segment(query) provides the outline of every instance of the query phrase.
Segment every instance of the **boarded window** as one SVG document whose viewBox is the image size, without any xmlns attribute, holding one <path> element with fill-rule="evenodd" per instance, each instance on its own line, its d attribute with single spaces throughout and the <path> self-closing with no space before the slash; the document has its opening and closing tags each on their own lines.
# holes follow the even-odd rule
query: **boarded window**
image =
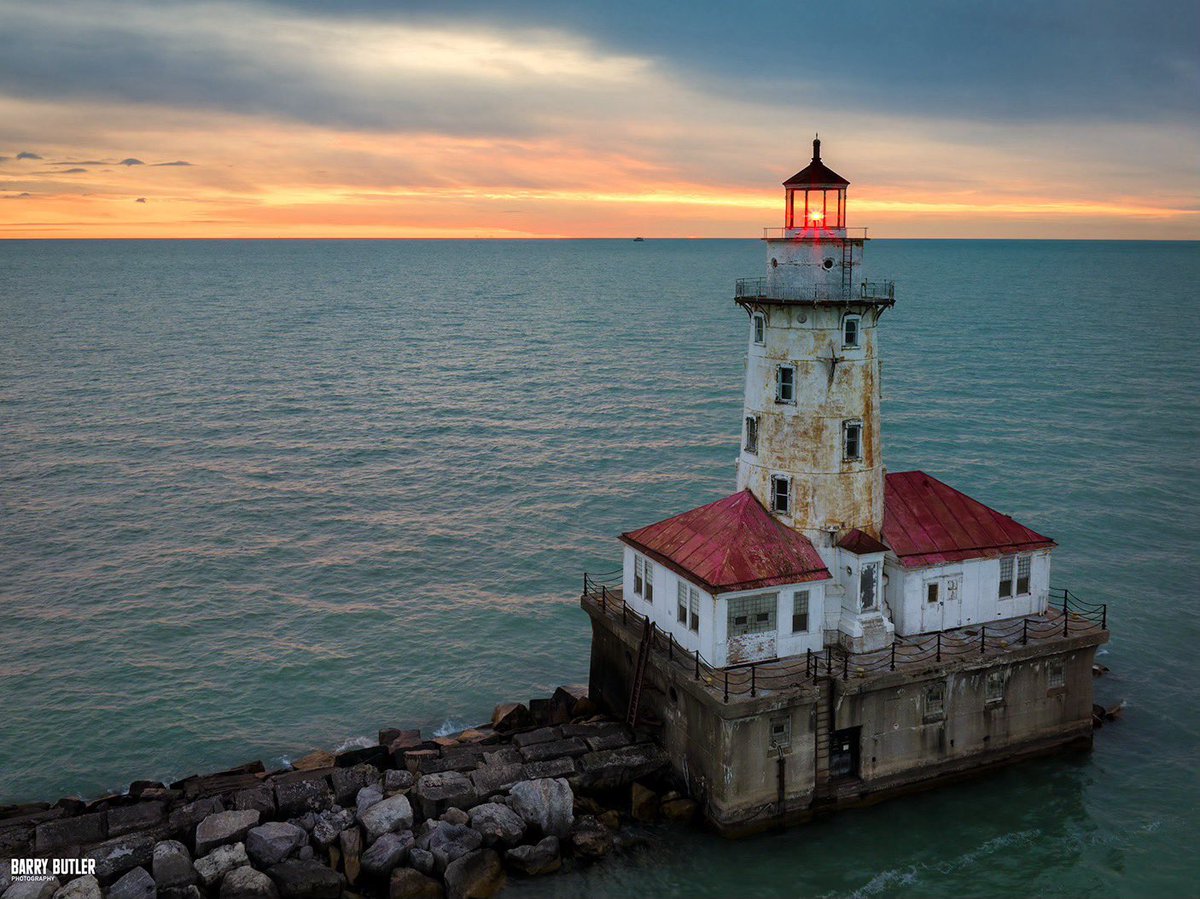
<svg viewBox="0 0 1200 899">
<path fill-rule="evenodd" d="M 1031 557 L 1027 555 L 1017 557 L 1016 595 L 1027 595 L 1030 591 L 1030 583 Z"/>
<path fill-rule="evenodd" d="M 1014 578 L 1014 557 L 1010 556 L 1000 558 L 1000 570 L 999 589 L 998 594 L 1000 598 L 1007 598 L 1013 596 Z"/>
<path fill-rule="evenodd" d="M 863 426 L 861 421 L 848 421 L 843 424 L 844 461 L 858 460 L 862 458 L 862 434 Z"/>
<path fill-rule="evenodd" d="M 806 590 L 799 590 L 793 594 L 792 633 L 807 633 L 809 629 L 809 613 L 810 591 Z"/>
<path fill-rule="evenodd" d="M 752 318 L 753 343 L 761 345 L 765 343 L 765 317 L 761 314 L 756 313 Z"/>
<path fill-rule="evenodd" d="M 752 634 L 776 631 L 776 618 L 777 594 L 772 593 L 753 596 L 735 598 L 728 601 L 728 636 L 732 638 Z"/>
<path fill-rule="evenodd" d="M 860 571 L 860 602 L 862 611 L 874 609 L 878 603 L 877 599 L 879 574 L 879 563 L 863 564 Z"/>
<path fill-rule="evenodd" d="M 745 419 L 745 440 L 744 447 L 745 451 L 752 454 L 757 453 L 758 447 L 758 430 L 759 420 L 757 416 L 747 416 Z"/>
<path fill-rule="evenodd" d="M 1006 681 L 1006 672 L 1002 670 L 988 671 L 986 682 L 986 702 L 998 702 L 1004 700 Z"/>
<path fill-rule="evenodd" d="M 780 475 L 776 475 L 771 477 L 771 503 L 772 511 L 784 514 L 790 514 L 790 478 Z"/>
<path fill-rule="evenodd" d="M 924 720 L 940 720 L 945 718 L 945 683 L 939 683 L 927 686 L 924 693 Z"/>
<path fill-rule="evenodd" d="M 1064 669 L 1064 663 L 1060 660 L 1053 660 L 1048 663 L 1047 672 L 1047 682 L 1048 688 L 1059 688 L 1065 686 Z"/>
<path fill-rule="evenodd" d="M 843 348 L 857 348 L 859 345 L 860 331 L 860 318 L 857 316 L 846 316 L 843 320 Z"/>
<path fill-rule="evenodd" d="M 795 367 L 790 365 L 778 366 L 777 373 L 777 391 L 776 400 L 780 403 L 795 403 Z"/>
<path fill-rule="evenodd" d="M 937 603 L 939 600 L 939 584 L 936 582 L 931 582 L 926 584 L 926 599 L 929 604 Z"/>
</svg>

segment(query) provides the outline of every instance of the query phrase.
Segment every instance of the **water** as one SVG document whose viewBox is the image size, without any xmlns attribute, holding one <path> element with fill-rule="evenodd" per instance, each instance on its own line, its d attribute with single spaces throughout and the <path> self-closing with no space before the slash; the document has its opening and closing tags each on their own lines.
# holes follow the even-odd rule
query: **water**
<svg viewBox="0 0 1200 899">
<path fill-rule="evenodd" d="M 732 491 L 747 320 L 731 301 L 733 278 L 762 273 L 764 252 L 757 241 L 371 242 L 7 242 L 0 242 L 0 603 L 0 802 L 105 792 L 138 777 L 171 778 L 260 758 L 271 762 L 410 722 L 432 729 L 486 719 L 495 700 L 543 695 L 559 683 L 586 681 L 589 623 L 575 603 L 583 572 L 617 565 L 617 534 Z M 695 833 L 663 829 L 649 848 L 573 874 L 520 885 L 516 895 L 1175 895 L 1194 891 L 1199 707 L 1195 700 L 1198 467 L 1199 314 L 1187 287 L 1200 281 L 1197 243 L 873 241 L 867 271 L 899 280 L 899 302 L 883 319 L 885 457 L 891 471 L 920 467 L 1059 540 L 1054 579 L 1090 601 L 1110 603 L 1113 634 L 1097 696 L 1129 704 L 1123 721 L 1100 731 L 1091 756 L 1047 760 L 781 834 L 733 844 Z"/>
</svg>

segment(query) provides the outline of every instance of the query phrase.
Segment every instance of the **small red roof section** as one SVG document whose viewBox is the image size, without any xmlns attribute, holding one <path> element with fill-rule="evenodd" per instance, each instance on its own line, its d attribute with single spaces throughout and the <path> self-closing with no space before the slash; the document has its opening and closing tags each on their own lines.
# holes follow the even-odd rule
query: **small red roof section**
<svg viewBox="0 0 1200 899">
<path fill-rule="evenodd" d="M 830 575 L 816 550 L 804 536 L 782 524 L 769 514 L 748 489 L 647 527 L 621 534 L 622 541 L 714 594 L 816 580 L 828 579 Z"/>
<path fill-rule="evenodd" d="M 820 139 L 813 139 L 813 158 L 808 166 L 784 182 L 784 187 L 800 187 L 821 185 L 828 186 L 843 187 L 848 186 L 850 182 L 828 168 L 820 159 Z"/>
<path fill-rule="evenodd" d="M 885 512 L 882 536 L 904 566 L 910 568 L 941 564 L 975 558 L 994 557 L 1015 552 L 1054 547 L 1054 541 L 969 497 L 921 471 L 888 474 L 885 483 Z"/>
<path fill-rule="evenodd" d="M 889 548 L 874 537 L 856 528 L 850 531 L 838 541 L 838 546 L 852 553 L 859 555 L 886 552 Z"/>
</svg>

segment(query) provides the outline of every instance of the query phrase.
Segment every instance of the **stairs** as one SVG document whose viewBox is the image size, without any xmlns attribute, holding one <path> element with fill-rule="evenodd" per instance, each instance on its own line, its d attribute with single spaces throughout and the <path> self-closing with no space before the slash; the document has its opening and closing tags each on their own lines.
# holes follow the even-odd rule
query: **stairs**
<svg viewBox="0 0 1200 899">
<path fill-rule="evenodd" d="M 655 626 L 648 617 L 644 623 L 643 631 L 631 686 L 630 697 L 627 715 L 627 723 L 632 730 L 636 726 L 647 661 L 651 651 Z"/>
</svg>

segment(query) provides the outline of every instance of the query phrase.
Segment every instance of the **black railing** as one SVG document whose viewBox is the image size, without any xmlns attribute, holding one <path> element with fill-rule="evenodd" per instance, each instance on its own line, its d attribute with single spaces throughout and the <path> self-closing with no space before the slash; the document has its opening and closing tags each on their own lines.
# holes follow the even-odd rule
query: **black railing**
<svg viewBox="0 0 1200 899">
<path fill-rule="evenodd" d="M 857 300 L 894 303 L 895 283 L 890 280 L 861 282 L 857 292 L 838 285 L 793 286 L 768 288 L 767 277 L 737 279 L 735 283 L 735 299 L 768 299 L 782 301 L 809 302 L 851 302 Z"/>
<path fill-rule="evenodd" d="M 1050 591 L 1051 604 L 1046 613 L 955 630 L 894 640 L 889 647 L 874 652 L 854 653 L 830 646 L 817 653 L 810 651 L 803 657 L 770 660 L 721 668 L 713 666 L 696 650 L 688 651 L 670 634 L 656 628 L 651 633 L 651 647 L 664 657 L 669 665 L 677 666 L 729 702 L 730 695 L 756 697 L 760 692 L 791 689 L 823 679 L 850 680 L 885 671 L 942 664 L 964 658 L 1003 654 L 1015 646 L 1107 629 L 1107 604 L 1087 603 L 1068 590 L 1055 588 Z M 646 618 L 624 602 L 619 570 L 598 576 L 585 573 L 583 599 L 591 602 L 640 636 Z"/>
</svg>

